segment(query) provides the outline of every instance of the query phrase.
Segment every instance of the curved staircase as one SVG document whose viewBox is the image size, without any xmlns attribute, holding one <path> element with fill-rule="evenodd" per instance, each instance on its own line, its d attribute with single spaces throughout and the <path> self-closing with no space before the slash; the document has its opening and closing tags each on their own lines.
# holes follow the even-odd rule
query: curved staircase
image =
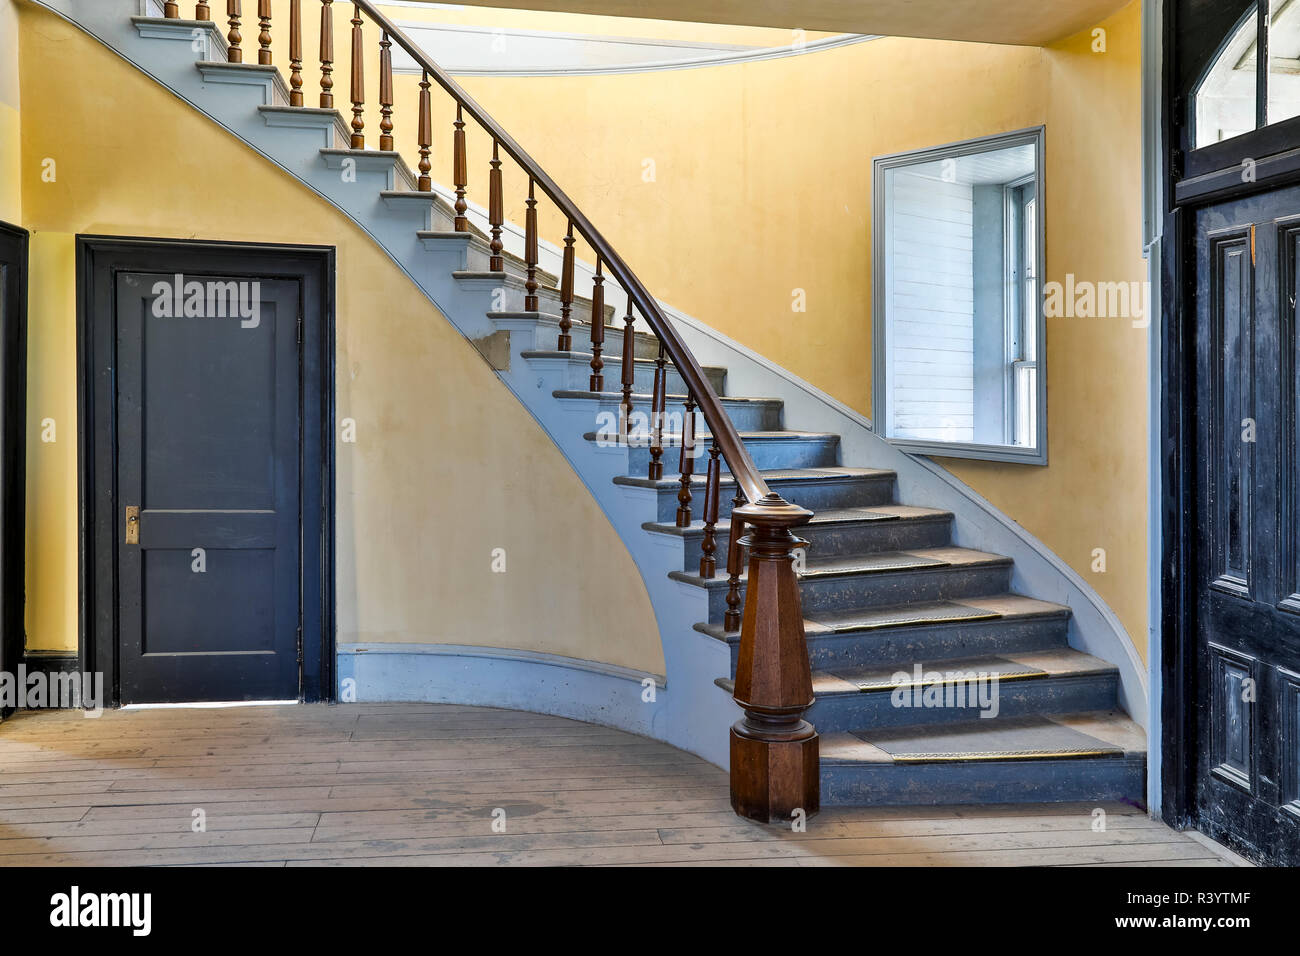
<svg viewBox="0 0 1300 956">
<path fill-rule="evenodd" d="M 1013 560 L 953 543 L 953 514 L 941 502 L 897 501 L 894 471 L 857 466 L 842 453 L 840 435 L 798 429 L 779 398 L 728 394 L 726 368 L 672 362 L 662 345 L 669 328 L 645 330 L 648 315 L 628 323 L 594 291 L 590 298 L 572 294 L 572 277 L 539 268 L 535 245 L 514 256 L 502 248 L 497 231 L 472 226 L 447 190 L 420 191 L 419 178 L 396 152 L 352 148 L 347 121 L 336 110 L 290 105 L 295 92 L 274 67 L 227 62 L 226 41 L 213 23 L 167 17 L 156 3 L 119 31 L 79 0 L 51 0 L 49 4 L 173 87 L 184 85 L 183 62 L 196 80 L 180 93 L 342 208 L 373 235 L 472 340 L 503 333 L 510 344 L 497 368 L 566 453 L 622 534 L 640 565 L 658 611 L 667 601 L 698 610 L 694 637 L 723 650 L 731 670 L 714 673 L 719 697 L 736 689 L 737 671 L 745 666 L 735 597 L 745 600 L 750 577 L 733 557 L 733 509 L 744 510 L 749 476 L 731 469 L 753 466 L 764 488 L 814 515 L 796 531 L 807 544 L 794 555 L 814 701 L 802 716 L 819 731 L 822 805 L 1125 800 L 1141 803 L 1145 785 L 1145 736 L 1120 707 L 1118 667 L 1069 646 L 1070 608 L 1012 591 Z M 695 409 L 705 403 L 704 381 L 726 419 L 726 429 L 712 428 Z M 646 424 L 658 406 L 677 427 L 658 442 Z M 748 462 L 718 451 L 723 432 L 742 441 Z M 337 180 L 350 167 L 356 185 L 340 193 Z M 670 653 L 668 696 L 678 692 Z M 126 3 L 112 2 L 119 20 L 128 23 Z M 664 610 L 660 627 L 672 629 L 673 615 Z"/>
</svg>

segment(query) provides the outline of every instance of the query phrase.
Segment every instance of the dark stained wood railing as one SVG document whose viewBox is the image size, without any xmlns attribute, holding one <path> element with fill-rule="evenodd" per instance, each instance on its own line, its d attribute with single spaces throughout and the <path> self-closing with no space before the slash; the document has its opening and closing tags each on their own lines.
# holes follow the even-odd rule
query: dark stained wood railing
<svg viewBox="0 0 1300 956">
<path fill-rule="evenodd" d="M 631 422 L 634 411 L 633 392 L 635 381 L 635 316 L 633 302 L 629 295 L 624 322 L 621 361 L 621 377 L 622 395 L 619 412 L 619 431 L 620 441 L 625 445 L 630 445 L 631 435 Z"/>
<path fill-rule="evenodd" d="M 561 314 L 557 347 L 558 351 L 570 351 L 572 347 L 572 307 L 574 299 L 575 241 L 572 219 L 568 223 L 563 254 L 560 296 L 561 300 Z"/>
<path fill-rule="evenodd" d="M 664 342 L 660 340 L 656 359 L 652 393 L 651 418 L 650 461 L 648 471 L 648 480 L 658 481 L 663 479 L 663 461 L 664 445 L 663 441 L 666 412 L 666 348 Z"/>
<path fill-rule="evenodd" d="M 333 36 L 333 21 L 332 0 L 322 0 L 320 36 L 321 82 L 320 107 L 324 109 L 332 109 L 334 105 L 333 96 L 333 61 L 334 57 Z"/>
<path fill-rule="evenodd" d="M 258 61 L 259 65 L 269 65 L 273 64 L 272 51 L 271 23 L 272 17 L 272 0 L 258 0 L 259 32 L 259 44 Z"/>
<path fill-rule="evenodd" d="M 532 157 L 451 77 L 369 0 L 354 0 L 351 12 L 351 149 L 365 149 L 365 25 L 378 30 L 380 150 L 394 150 L 392 46 L 395 42 L 422 70 L 418 109 L 419 190 L 432 191 L 430 155 L 432 148 L 431 81 L 443 89 L 456 103 L 451 145 L 456 232 L 469 232 L 466 116 L 492 140 L 488 210 L 492 272 L 505 271 L 501 234 L 504 220 L 503 153 L 528 177 L 525 231 L 525 311 L 538 311 L 538 192 L 550 201 L 567 222 L 560 281 L 561 314 L 557 349 L 571 352 L 576 238 L 581 238 L 595 254 L 595 273 L 590 303 L 591 392 L 604 392 L 605 275 L 628 295 L 622 358 L 619 435 L 628 442 L 635 377 L 635 315 L 638 311 L 659 343 L 650 408 L 650 479 L 662 482 L 669 362 L 684 384 L 684 414 L 680 431 L 677 526 L 692 526 L 697 413 L 711 434 L 704 490 L 700 577 L 715 577 L 722 461 L 735 483 L 727 556 L 726 631 L 741 630 L 734 696 L 746 714 L 731 730 L 732 804 L 737 813 L 759 820 L 788 820 L 792 811 L 817 812 L 819 801 L 817 733 L 801 716 L 813 701 L 794 551 L 801 543 L 791 530 L 813 517 L 806 509 L 786 502 L 768 487 L 701 367 L 655 299 L 603 235 Z M 334 108 L 333 0 L 320 0 L 321 108 Z M 294 0 L 290 13 L 291 106 L 302 106 L 300 0 Z M 227 0 L 229 62 L 242 63 L 241 0 Z M 272 64 L 271 0 L 259 0 L 259 65 Z M 740 594 L 742 562 L 749 553 L 743 608 Z M 179 3 L 165 3 L 165 16 L 179 17 Z M 196 7 L 198 19 L 210 18 L 207 2 Z"/>
<path fill-rule="evenodd" d="M 590 361 L 591 373 L 589 387 L 592 392 L 604 392 L 604 377 L 603 373 L 604 363 L 602 355 L 604 339 L 604 280 L 602 259 L 598 256 L 596 262 L 596 267 L 593 283 L 591 306 L 590 338 L 592 357 Z"/>
<path fill-rule="evenodd" d="M 711 580 L 716 575 L 717 565 L 715 554 L 717 549 L 716 538 L 716 523 L 718 519 L 720 487 L 720 448 L 715 437 L 710 444 L 706 481 L 705 500 L 703 514 L 704 534 L 701 546 L 700 577 Z"/>
<path fill-rule="evenodd" d="M 380 81 L 381 129 L 380 146 L 381 151 L 394 151 L 394 139 L 393 135 L 394 126 L 392 118 L 394 101 L 391 41 L 387 33 L 384 33 L 381 41 L 380 68 Z"/>
<path fill-rule="evenodd" d="M 501 238 L 504 214 L 503 184 L 498 144 L 493 142 L 491 169 L 489 175 L 489 222 L 491 235 L 489 269 L 493 272 L 504 272 L 503 245 Z"/>
<path fill-rule="evenodd" d="M 232 63 L 241 63 L 243 58 L 241 43 L 242 39 L 240 28 L 242 15 L 241 0 L 227 0 L 227 11 L 229 30 L 227 35 L 228 49 L 228 61 Z"/>
<path fill-rule="evenodd" d="M 364 109 L 365 95 L 364 72 L 363 22 L 359 5 L 354 4 L 354 15 L 352 19 L 351 50 L 351 83 L 350 90 L 353 118 L 351 124 L 352 131 L 350 145 L 353 150 L 365 149 L 364 126 Z"/>
<path fill-rule="evenodd" d="M 537 312 L 539 308 L 537 265 L 539 258 L 539 247 L 537 201 L 535 197 L 535 183 L 530 177 L 526 203 L 525 250 L 525 262 L 526 270 L 524 311 Z"/>
<path fill-rule="evenodd" d="M 424 72 L 420 84 L 418 142 L 420 156 L 418 190 L 428 192 L 432 190 L 430 153 L 432 145 L 432 133 L 430 83 L 427 72 Z"/>
<path fill-rule="evenodd" d="M 689 527 L 692 522 L 692 495 L 691 486 L 694 470 L 695 446 L 695 413 L 696 405 L 693 395 L 687 394 L 680 437 L 678 509 L 676 515 L 676 523 L 678 527 Z"/>
<path fill-rule="evenodd" d="M 304 105 L 302 67 L 302 37 L 301 0 L 291 0 L 290 11 L 290 105 L 294 107 L 300 107 Z"/>
</svg>

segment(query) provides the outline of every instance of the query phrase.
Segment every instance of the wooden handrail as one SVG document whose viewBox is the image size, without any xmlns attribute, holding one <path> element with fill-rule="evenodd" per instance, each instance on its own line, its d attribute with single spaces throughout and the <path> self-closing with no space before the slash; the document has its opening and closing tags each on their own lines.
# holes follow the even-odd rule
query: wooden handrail
<svg viewBox="0 0 1300 956">
<path fill-rule="evenodd" d="M 696 359 L 684 343 L 645 286 L 584 213 L 506 130 L 431 58 L 369 0 L 355 0 L 373 22 L 414 59 L 500 147 L 530 176 L 537 188 L 553 202 L 595 252 L 597 258 L 631 298 L 661 342 L 717 441 L 731 472 L 751 506 L 795 508 L 791 515 L 796 525 L 806 510 L 788 505 L 770 491 Z M 592 315 L 592 322 L 603 321 L 603 316 Z"/>
</svg>

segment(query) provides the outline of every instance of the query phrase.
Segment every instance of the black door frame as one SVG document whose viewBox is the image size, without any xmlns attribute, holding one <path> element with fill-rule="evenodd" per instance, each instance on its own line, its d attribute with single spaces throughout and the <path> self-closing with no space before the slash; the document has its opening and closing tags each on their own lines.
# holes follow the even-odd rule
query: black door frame
<svg viewBox="0 0 1300 956">
<path fill-rule="evenodd" d="M 335 459 L 334 436 L 335 249 L 322 246 L 135 238 L 78 235 L 76 243 L 79 488 L 79 659 L 82 672 L 103 671 L 106 694 L 113 705 L 120 703 L 117 618 L 116 537 L 120 509 L 116 490 L 115 329 L 113 278 L 118 271 L 161 271 L 199 275 L 218 273 L 301 280 L 304 289 L 318 289 L 319 308 L 302 308 L 302 573 L 303 641 L 301 647 L 301 698 L 308 701 L 335 699 Z M 320 641 L 308 640 L 313 616 L 319 623 Z"/>
<path fill-rule="evenodd" d="M 1222 45 L 1222 39 L 1241 19 L 1240 11 L 1195 0 L 1165 0 L 1162 30 L 1163 65 L 1160 126 L 1166 180 L 1161 269 L 1161 490 L 1160 511 L 1162 526 L 1160 595 L 1162 644 L 1160 705 L 1162 748 L 1160 817 L 1176 828 L 1195 827 L 1196 749 L 1198 736 L 1195 564 L 1196 555 L 1196 503 L 1195 312 L 1189 308 L 1195 293 L 1195 214 L 1201 207 L 1300 184 L 1300 118 L 1287 120 L 1199 149 L 1193 149 L 1190 113 L 1196 86 Z M 1267 34 L 1261 17 L 1260 48 L 1267 50 Z M 1268 72 L 1266 55 L 1258 58 L 1260 74 Z M 1253 176 L 1243 175 L 1244 161 L 1251 159 Z"/>
<path fill-rule="evenodd" d="M 0 221 L 0 240 L 16 249 L 16 261 L 4 288 L 4 325 L 0 332 L 0 360 L 3 364 L 4 389 L 0 399 L 3 417 L 0 477 L 0 507 L 3 511 L 3 538 L 0 542 L 0 586 L 4 593 L 3 618 L 0 622 L 0 667 L 15 670 L 24 657 L 25 531 L 26 394 L 28 279 L 28 231 Z"/>
</svg>

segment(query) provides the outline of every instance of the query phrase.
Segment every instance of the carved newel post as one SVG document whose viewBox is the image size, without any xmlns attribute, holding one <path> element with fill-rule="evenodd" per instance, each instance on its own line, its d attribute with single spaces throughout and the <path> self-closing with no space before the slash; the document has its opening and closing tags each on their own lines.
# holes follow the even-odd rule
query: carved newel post
<svg viewBox="0 0 1300 956">
<path fill-rule="evenodd" d="M 792 549 L 803 543 L 790 530 L 811 520 L 811 513 L 772 494 L 735 510 L 752 529 L 740 542 L 749 549 L 748 577 L 734 696 L 746 715 L 730 729 L 731 801 L 736 814 L 763 822 L 789 822 L 793 811 L 801 809 L 810 816 L 820 810 L 819 739 L 814 727 L 801 717 L 814 701 L 801 606 L 799 583 L 794 567 Z"/>
</svg>

